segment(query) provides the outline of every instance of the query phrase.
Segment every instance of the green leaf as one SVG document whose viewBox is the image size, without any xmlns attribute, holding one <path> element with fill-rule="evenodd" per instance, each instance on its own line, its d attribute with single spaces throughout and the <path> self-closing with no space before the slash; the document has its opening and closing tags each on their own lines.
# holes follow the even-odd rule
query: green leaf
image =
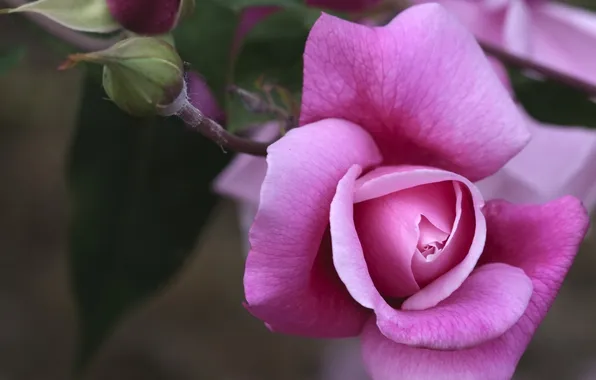
<svg viewBox="0 0 596 380">
<path fill-rule="evenodd" d="M 217 145 L 187 128 L 176 119 L 151 118 L 144 119 L 128 116 L 106 99 L 99 82 L 88 78 L 79 116 L 79 123 L 72 146 L 68 176 L 71 199 L 71 277 L 80 319 L 78 370 L 82 369 L 111 331 L 122 315 L 167 285 L 188 257 L 216 199 L 211 190 L 211 181 L 227 162 L 229 155 L 225 155 Z"/>
<path fill-rule="evenodd" d="M 312 25 L 320 15 L 320 11 L 312 8 L 293 8 L 273 14 L 255 27 L 246 38 L 235 65 L 234 84 L 246 90 L 259 93 L 260 89 L 256 86 L 259 79 L 263 79 L 266 83 L 280 86 L 289 91 L 297 100 L 301 90 L 303 76 L 302 72 L 303 68 L 302 58 L 307 37 Z M 228 130 L 237 131 L 250 125 L 273 119 L 268 115 L 261 115 L 248 112 L 240 100 L 232 97 L 227 104 Z"/>
<path fill-rule="evenodd" d="M 587 97 L 584 93 L 560 83 L 549 80 L 534 79 L 527 76 L 516 70 L 510 71 L 512 83 L 515 91 L 516 97 L 530 115 L 537 120 L 545 123 L 561 125 L 596 127 L 596 104 Z"/>
<path fill-rule="evenodd" d="M 285 8 L 298 7 L 302 7 L 304 4 L 304 0 L 219 0 L 218 2 L 223 5 L 237 11 L 248 7 L 259 6 L 277 6 Z"/>
<path fill-rule="evenodd" d="M 6 51 L 0 53 L 0 75 L 2 75 L 20 63 L 25 54 L 25 48 L 13 48 L 13 49 Z"/>
<path fill-rule="evenodd" d="M 5 13 L 30 12 L 41 14 L 64 26 L 74 30 L 88 32 L 107 33 L 112 32 L 120 28 L 120 25 L 112 18 L 105 0 L 40 0 L 28 3 L 17 8 L 1 10 Z"/>
</svg>

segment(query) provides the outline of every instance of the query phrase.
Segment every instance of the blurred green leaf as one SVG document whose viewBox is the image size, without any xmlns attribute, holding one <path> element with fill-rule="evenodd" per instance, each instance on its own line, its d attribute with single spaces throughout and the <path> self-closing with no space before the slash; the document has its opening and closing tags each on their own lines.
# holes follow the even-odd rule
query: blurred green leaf
<svg viewBox="0 0 596 380">
<path fill-rule="evenodd" d="M 225 90 L 230 78 L 231 57 L 236 28 L 240 18 L 239 13 L 234 11 L 214 0 L 201 0 L 196 2 L 194 13 L 183 21 L 174 32 L 177 49 L 183 60 L 189 63 L 189 68 L 198 72 L 203 76 L 214 93 L 220 104 L 224 104 Z"/>
<path fill-rule="evenodd" d="M 286 8 L 293 7 L 299 7 L 304 5 L 304 0 L 218 0 L 217 2 L 231 9 L 236 10 L 240 10 L 247 7 L 258 6 L 277 6 Z"/>
<path fill-rule="evenodd" d="M 189 130 L 179 120 L 158 118 L 142 119 L 128 116 L 107 100 L 99 82 L 89 78 L 86 82 L 79 120 L 70 155 L 69 182 L 71 197 L 71 278 L 78 307 L 80 322 L 78 370 L 82 369 L 124 313 L 164 287 L 180 269 L 188 257 L 216 199 L 211 190 L 211 181 L 224 166 L 229 158 L 216 144 Z"/>
<path fill-rule="evenodd" d="M 21 62 L 25 54 L 25 49 L 21 47 L 17 48 L 14 48 L 7 51 L 0 52 L 0 75 L 4 74 Z"/>
<path fill-rule="evenodd" d="M 268 84 L 280 86 L 289 91 L 297 100 L 301 91 L 303 66 L 302 57 L 307 37 L 312 25 L 320 15 L 320 10 L 309 8 L 293 8 L 273 14 L 255 27 L 246 38 L 235 64 L 234 83 L 240 87 L 249 91 L 258 93 L 260 89 L 257 85 L 260 79 Z M 231 97 L 227 105 L 228 129 L 232 131 L 237 131 L 250 125 L 273 119 L 268 115 L 261 115 L 252 113 L 246 110 L 239 98 Z M 273 99 L 279 101 L 278 96 Z"/>
<path fill-rule="evenodd" d="M 528 77 L 518 70 L 511 70 L 510 73 L 511 80 L 515 91 L 516 97 L 530 115 L 537 120 L 546 123 L 561 125 L 596 127 L 596 104 L 587 97 L 584 93 L 560 83 L 549 80 L 535 79 Z"/>
</svg>

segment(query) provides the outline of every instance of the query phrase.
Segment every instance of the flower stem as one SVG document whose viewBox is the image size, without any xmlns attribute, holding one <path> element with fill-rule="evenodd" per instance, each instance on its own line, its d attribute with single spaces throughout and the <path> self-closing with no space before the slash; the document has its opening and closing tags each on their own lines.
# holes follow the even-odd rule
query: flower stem
<svg viewBox="0 0 596 380">
<path fill-rule="evenodd" d="M 204 136 L 220 145 L 223 149 L 258 156 L 266 156 L 268 146 L 273 142 L 265 143 L 255 141 L 232 134 L 226 130 L 219 124 L 213 120 L 203 115 L 201 111 L 192 105 L 190 102 L 186 101 L 180 110 L 177 114 L 190 128 L 195 129 Z"/>
</svg>

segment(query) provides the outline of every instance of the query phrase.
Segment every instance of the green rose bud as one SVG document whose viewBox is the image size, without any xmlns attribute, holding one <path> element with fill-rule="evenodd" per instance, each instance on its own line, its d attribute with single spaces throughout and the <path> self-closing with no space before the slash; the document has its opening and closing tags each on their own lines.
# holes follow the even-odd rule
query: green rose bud
<svg viewBox="0 0 596 380">
<path fill-rule="evenodd" d="M 171 108 L 172 103 L 180 97 L 184 97 L 184 71 L 183 62 L 173 47 L 162 39 L 151 37 L 133 37 L 122 41 L 105 50 L 91 53 L 71 55 L 63 68 L 67 68 L 81 61 L 103 64 L 103 86 L 110 99 L 114 101 L 121 109 L 134 116 L 145 116 L 159 114 L 166 108 Z"/>
</svg>

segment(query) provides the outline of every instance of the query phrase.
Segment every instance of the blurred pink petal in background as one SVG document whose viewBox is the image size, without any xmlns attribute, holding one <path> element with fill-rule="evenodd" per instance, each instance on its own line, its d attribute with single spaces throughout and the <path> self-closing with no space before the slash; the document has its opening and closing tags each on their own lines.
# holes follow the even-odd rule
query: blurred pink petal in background
<svg viewBox="0 0 596 380">
<path fill-rule="evenodd" d="M 519 154 L 512 159 L 497 173 L 478 182 L 478 186 L 486 199 L 500 198 L 515 203 L 538 203 L 547 202 L 565 195 L 573 195 L 581 200 L 590 212 L 596 204 L 596 168 L 593 164 L 596 160 L 596 131 L 587 128 L 544 124 L 532 119 L 520 106 L 520 111 L 527 119 L 527 127 L 532 135 L 530 142 Z M 494 69 L 508 90 L 512 91 L 510 82 L 503 65 L 495 59 L 491 58 Z"/>
<path fill-rule="evenodd" d="M 541 0 L 413 0 L 418 3 L 438 2 L 454 13 L 481 41 L 504 47 L 511 52 L 592 83 L 596 85 L 596 68 L 594 64 L 596 57 L 596 15 L 590 11 L 553 1 Z"/>
</svg>

